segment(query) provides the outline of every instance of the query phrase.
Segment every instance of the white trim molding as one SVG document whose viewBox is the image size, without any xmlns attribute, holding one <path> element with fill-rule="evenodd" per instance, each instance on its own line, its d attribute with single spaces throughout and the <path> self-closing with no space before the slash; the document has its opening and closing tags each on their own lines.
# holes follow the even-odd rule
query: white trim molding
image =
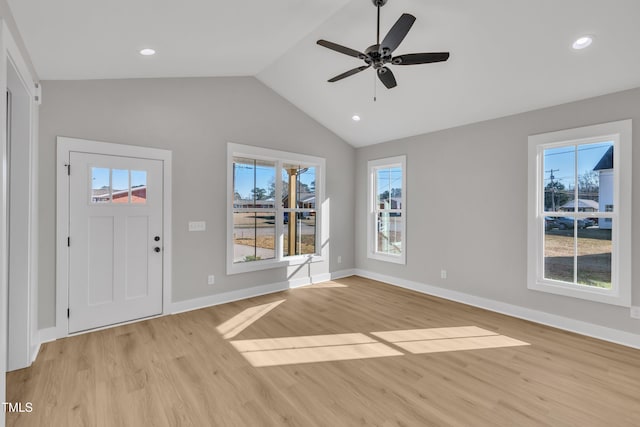
<svg viewBox="0 0 640 427">
<path fill-rule="evenodd" d="M 226 244 L 227 248 L 226 271 L 228 275 L 303 264 L 321 262 L 325 261 L 327 249 L 323 247 L 322 243 L 328 241 L 328 233 L 329 227 L 325 227 L 329 216 L 329 210 L 324 198 L 326 162 L 325 158 L 227 142 L 227 239 Z M 249 262 L 234 262 L 235 255 L 234 240 L 234 212 L 261 212 L 275 215 L 274 231 L 275 235 L 275 253 L 273 259 L 257 260 Z M 268 161 L 274 165 L 275 173 L 275 194 L 272 207 L 264 208 L 239 208 L 234 206 L 235 193 L 234 182 L 234 161 L 236 157 Z M 282 195 L 284 191 L 280 175 L 283 165 L 289 163 L 315 168 L 315 208 L 310 209 L 296 208 L 284 208 L 282 202 Z M 283 246 L 285 229 L 283 225 L 284 215 L 287 211 L 290 216 L 294 213 L 303 211 L 312 212 L 315 216 L 315 253 L 302 255 L 285 256 Z"/>
<path fill-rule="evenodd" d="M 640 334 L 632 333 L 569 318 L 481 297 L 409 280 L 381 274 L 361 269 L 355 269 L 353 274 L 366 278 L 433 296 L 461 303 L 518 318 L 591 337 L 634 348 L 640 349 Z"/>
<path fill-rule="evenodd" d="M 632 196 L 632 120 L 625 120 L 530 136 L 528 142 L 528 199 L 527 228 L 528 232 L 527 285 L 529 289 L 603 303 L 627 307 L 631 306 L 632 234 L 631 206 Z M 611 236 L 612 257 L 611 262 L 611 289 L 577 284 L 575 278 L 573 282 L 545 278 L 544 240 L 546 216 L 553 216 L 553 212 L 545 211 L 544 200 L 544 150 L 570 146 L 578 150 L 579 145 L 611 142 L 613 147 L 613 212 L 578 212 L 577 208 L 572 212 L 558 212 L 559 216 L 569 216 L 580 220 L 594 215 L 599 218 L 601 225 L 605 220 L 614 221 Z M 574 174 L 578 173 L 578 156 L 574 155 Z M 574 234 L 576 252 L 574 256 L 577 260 L 577 247 L 578 235 Z M 574 199 L 578 198 L 578 186 L 574 183 L 575 189 Z M 573 179 L 577 182 L 577 175 Z"/>
<path fill-rule="evenodd" d="M 406 198 L 407 200 L 406 178 L 407 174 L 406 155 L 391 157 L 368 161 L 368 168 L 367 175 L 368 183 L 367 240 L 367 258 L 399 264 L 406 264 L 407 236 L 406 230 L 407 219 Z M 384 213 L 388 219 L 392 215 L 399 215 L 402 220 L 400 228 L 401 238 L 401 245 L 400 254 L 394 254 L 378 250 L 378 234 L 380 230 L 378 220 L 378 212 Z M 396 201 L 396 208 L 393 208 L 393 203 L 391 199 L 391 188 L 389 188 L 389 207 L 381 210 L 379 206 L 377 183 L 377 171 L 381 169 L 388 169 L 401 167 L 401 186 L 400 207 Z"/>
<path fill-rule="evenodd" d="M 163 212 L 163 309 L 162 314 L 171 313 L 172 272 L 172 152 L 168 150 L 138 146 L 118 144 L 58 136 L 57 141 L 57 164 L 56 168 L 57 178 L 56 213 L 56 338 L 62 338 L 69 336 L 67 315 L 69 275 L 69 253 L 66 238 L 69 234 L 69 184 L 67 169 L 71 152 L 81 152 L 159 160 L 163 162 L 163 183 L 164 189 Z"/>
</svg>

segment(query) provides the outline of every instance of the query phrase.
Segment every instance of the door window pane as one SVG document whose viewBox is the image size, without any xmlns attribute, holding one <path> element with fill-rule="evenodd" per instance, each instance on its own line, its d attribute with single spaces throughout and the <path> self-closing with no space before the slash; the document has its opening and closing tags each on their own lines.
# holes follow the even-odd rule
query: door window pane
<svg viewBox="0 0 640 427">
<path fill-rule="evenodd" d="M 109 203 L 111 199 L 110 168 L 91 167 L 91 203 Z"/>
<path fill-rule="evenodd" d="M 113 203 L 129 203 L 129 170 L 112 169 L 112 199 Z"/>
<path fill-rule="evenodd" d="M 275 258 L 275 211 L 273 212 L 233 212 L 234 227 L 233 231 L 234 247 L 234 263 L 245 262 L 250 262 Z"/>
<path fill-rule="evenodd" d="M 142 204 L 146 203 L 147 195 L 147 171 L 139 171 L 131 170 L 131 203 L 136 204 Z"/>
<path fill-rule="evenodd" d="M 577 283 L 584 285 L 609 289 L 611 288 L 611 279 L 612 239 L 612 233 L 610 228 L 608 229 L 596 227 L 592 227 L 578 230 L 577 239 L 578 252 L 577 263 Z"/>
</svg>

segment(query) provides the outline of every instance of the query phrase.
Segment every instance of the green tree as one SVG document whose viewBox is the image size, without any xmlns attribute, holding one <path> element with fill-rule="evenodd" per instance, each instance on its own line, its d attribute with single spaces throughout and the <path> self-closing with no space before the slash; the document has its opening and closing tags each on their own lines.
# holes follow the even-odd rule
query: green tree
<svg viewBox="0 0 640 427">
<path fill-rule="evenodd" d="M 265 189 L 256 187 L 257 188 L 255 188 L 251 190 L 252 196 L 254 200 L 263 200 L 267 198 L 267 192 Z"/>
<path fill-rule="evenodd" d="M 545 211 L 557 211 L 559 207 L 563 205 L 569 201 L 568 191 L 567 191 L 565 186 L 562 182 L 557 181 L 551 182 L 545 187 L 544 201 Z"/>
</svg>

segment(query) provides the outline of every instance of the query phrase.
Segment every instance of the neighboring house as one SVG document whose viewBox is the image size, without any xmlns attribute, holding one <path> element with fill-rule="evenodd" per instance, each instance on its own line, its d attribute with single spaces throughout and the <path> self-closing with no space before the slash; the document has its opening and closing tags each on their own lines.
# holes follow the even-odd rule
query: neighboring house
<svg viewBox="0 0 640 427">
<path fill-rule="evenodd" d="M 593 170 L 599 172 L 599 210 L 603 212 L 609 212 L 613 211 L 614 202 L 613 199 L 613 182 L 614 177 L 613 172 L 614 163 L 613 154 L 613 146 L 611 146 L 596 165 Z M 612 229 L 611 218 L 606 218 L 599 221 L 599 227 L 602 229 Z"/>
<path fill-rule="evenodd" d="M 129 189 L 121 190 L 114 190 L 112 194 L 108 186 L 98 189 L 94 189 L 92 193 L 92 202 L 97 203 L 108 203 L 111 196 L 113 203 L 125 203 L 129 202 L 128 195 L 129 197 Z M 135 186 L 131 188 L 131 203 L 136 204 L 145 203 L 146 199 L 146 185 L 141 186 Z"/>
<path fill-rule="evenodd" d="M 599 203 L 594 200 L 582 199 L 578 199 L 577 204 L 578 212 L 593 212 L 599 210 Z M 575 200 L 571 200 L 563 205 L 558 209 L 561 211 L 570 211 L 570 212 L 574 211 L 575 205 Z"/>
<path fill-rule="evenodd" d="M 238 199 L 234 200 L 234 208 L 251 209 L 258 208 L 275 209 L 275 200 L 272 198 L 263 200 L 243 199 Z"/>
</svg>

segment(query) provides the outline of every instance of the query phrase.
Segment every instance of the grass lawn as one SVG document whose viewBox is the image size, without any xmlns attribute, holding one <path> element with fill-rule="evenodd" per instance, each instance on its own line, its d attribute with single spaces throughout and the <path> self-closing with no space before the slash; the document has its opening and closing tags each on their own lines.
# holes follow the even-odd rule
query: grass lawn
<svg viewBox="0 0 640 427">
<path fill-rule="evenodd" d="M 577 283 L 585 285 L 606 288 L 611 288 L 611 255 L 612 247 L 610 230 L 588 229 L 578 231 Z M 559 231 L 553 230 L 545 233 L 545 278 L 562 281 L 573 282 L 574 260 L 574 245 L 573 230 Z"/>
</svg>

